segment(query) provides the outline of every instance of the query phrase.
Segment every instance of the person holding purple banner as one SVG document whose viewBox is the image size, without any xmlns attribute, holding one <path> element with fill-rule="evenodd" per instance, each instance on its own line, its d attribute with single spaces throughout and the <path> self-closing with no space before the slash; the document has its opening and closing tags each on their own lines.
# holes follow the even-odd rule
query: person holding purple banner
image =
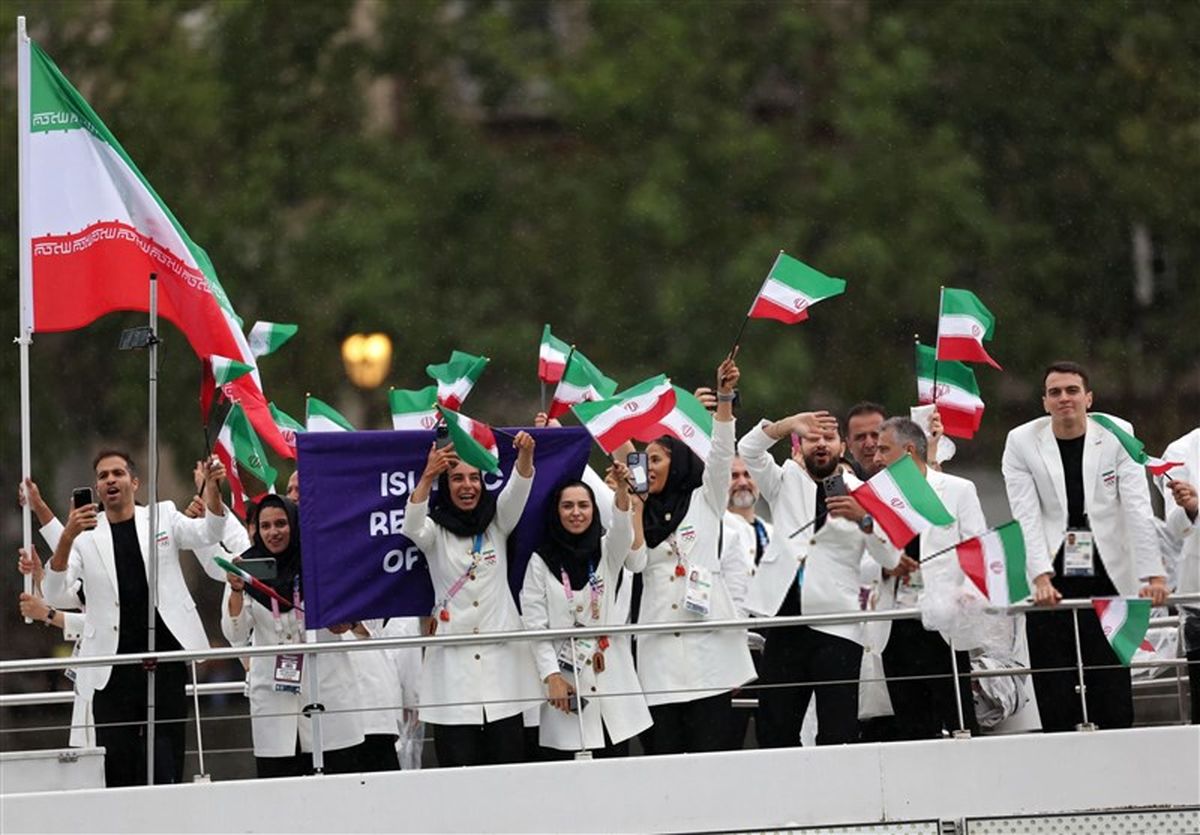
<svg viewBox="0 0 1200 835">
<path fill-rule="evenodd" d="M 534 440 L 527 432 L 518 432 L 513 443 L 518 452 L 513 473 L 497 497 L 488 491 L 477 468 L 459 459 L 452 445 L 431 448 L 425 469 L 408 502 L 401 532 L 425 553 L 435 593 L 433 628 L 447 634 L 476 634 L 524 628 L 508 583 L 507 539 L 519 522 L 531 491 L 534 475 Z M 424 660 L 420 690 L 419 719 L 433 726 L 438 764 L 444 767 L 516 762 L 524 759 L 523 710 L 542 700 L 531 650 L 527 642 L 427 648 Z M 436 481 L 437 495 L 429 500 Z"/>
</svg>

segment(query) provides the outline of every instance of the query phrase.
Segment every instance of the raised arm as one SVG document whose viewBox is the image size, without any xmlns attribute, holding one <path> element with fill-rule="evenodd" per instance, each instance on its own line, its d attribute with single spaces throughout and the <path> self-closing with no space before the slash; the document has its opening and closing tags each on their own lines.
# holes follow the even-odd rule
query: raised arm
<svg viewBox="0 0 1200 835">
<path fill-rule="evenodd" d="M 769 452 L 774 443 L 795 433 L 811 440 L 817 440 L 832 428 L 836 428 L 836 419 L 828 411 L 815 411 L 795 414 L 777 421 L 763 420 L 748 432 L 738 443 L 738 450 L 762 496 L 769 503 L 773 503 L 782 488 L 783 467 L 776 462 Z"/>
<path fill-rule="evenodd" d="M 510 478 L 497 499 L 496 522 L 504 535 L 509 535 L 519 522 L 531 491 L 534 474 L 533 460 L 535 443 L 533 437 L 521 430 L 514 439 L 513 444 L 518 451 L 517 460 Z"/>
<path fill-rule="evenodd" d="M 734 453 L 735 421 L 733 413 L 733 403 L 736 386 L 740 378 L 740 373 L 732 354 L 719 365 L 717 372 L 717 408 L 714 418 L 712 443 L 702 479 L 703 494 L 710 507 L 720 516 L 726 509 Z"/>
<path fill-rule="evenodd" d="M 433 486 L 441 474 L 455 465 L 457 461 L 453 445 L 449 444 L 439 449 L 435 442 L 431 444 L 426 466 L 414 490 L 410 493 L 401 530 L 402 534 L 427 553 L 435 538 L 435 525 L 428 517 L 428 501 Z"/>
</svg>

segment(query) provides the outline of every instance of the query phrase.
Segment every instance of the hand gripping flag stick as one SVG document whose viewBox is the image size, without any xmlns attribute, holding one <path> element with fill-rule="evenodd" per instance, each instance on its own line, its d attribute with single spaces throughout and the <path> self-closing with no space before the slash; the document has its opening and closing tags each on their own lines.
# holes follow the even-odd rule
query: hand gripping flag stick
<svg viewBox="0 0 1200 835">
<path fill-rule="evenodd" d="M 225 571 L 240 578 L 257 590 L 283 605 L 292 606 L 292 602 L 286 599 L 272 588 L 231 562 L 220 557 L 214 557 L 214 561 Z M 303 614 L 303 607 L 296 607 Z"/>
</svg>

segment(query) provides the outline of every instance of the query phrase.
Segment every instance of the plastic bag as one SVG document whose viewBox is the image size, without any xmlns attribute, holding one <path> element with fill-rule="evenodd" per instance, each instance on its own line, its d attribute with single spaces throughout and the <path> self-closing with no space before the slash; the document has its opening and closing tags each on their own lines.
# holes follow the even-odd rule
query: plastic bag
<svg viewBox="0 0 1200 835">
<path fill-rule="evenodd" d="M 1012 633 L 1007 614 L 989 610 L 989 603 L 971 584 L 960 582 L 953 572 L 954 564 L 948 561 L 932 561 L 922 569 L 925 586 L 920 602 L 923 626 L 928 630 L 942 632 L 957 650 L 981 649 L 985 654 L 1001 657 L 1007 656 L 1012 640 Z"/>
</svg>

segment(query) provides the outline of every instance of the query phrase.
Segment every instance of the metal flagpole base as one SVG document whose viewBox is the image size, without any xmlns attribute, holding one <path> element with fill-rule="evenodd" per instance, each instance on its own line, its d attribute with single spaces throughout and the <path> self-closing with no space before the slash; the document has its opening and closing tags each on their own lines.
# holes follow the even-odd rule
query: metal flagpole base
<svg viewBox="0 0 1200 835">
<path fill-rule="evenodd" d="M 1075 726 L 1076 731 L 1093 732 L 1098 730 L 1098 726 L 1090 722 L 1082 722 Z"/>
<path fill-rule="evenodd" d="M 954 739 L 969 739 L 973 737 L 970 730 L 963 729 L 961 730 L 956 730 L 951 733 L 951 737 Z"/>
<path fill-rule="evenodd" d="M 589 750 L 581 750 L 575 753 L 574 758 L 577 761 L 589 761 L 593 759 L 593 753 Z"/>
</svg>

